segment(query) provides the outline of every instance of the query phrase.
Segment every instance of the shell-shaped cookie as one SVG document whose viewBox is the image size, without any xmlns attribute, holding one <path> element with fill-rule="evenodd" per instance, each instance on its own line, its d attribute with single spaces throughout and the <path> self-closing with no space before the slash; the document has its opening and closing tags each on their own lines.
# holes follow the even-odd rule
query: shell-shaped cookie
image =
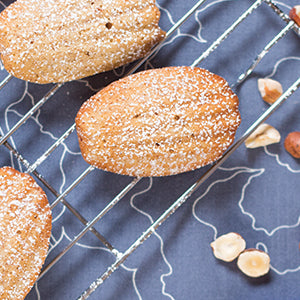
<svg viewBox="0 0 300 300">
<path fill-rule="evenodd" d="M 77 79 L 110 70 L 145 56 L 152 46 L 162 39 L 165 33 L 158 26 L 160 13 L 153 0 L 58 0 L 54 1 L 28 0 L 17 0 L 0 13 L 0 52 L 6 70 L 16 77 L 28 81 L 40 83 L 63 82 Z"/>
<path fill-rule="evenodd" d="M 201 68 L 181 67 L 168 67 L 164 68 L 144 71 L 114 82 L 99 92 L 83 104 L 76 118 L 76 124 L 80 147 L 84 159 L 90 164 L 105 170 L 121 174 L 143 177 L 172 175 L 196 169 L 217 160 L 232 143 L 237 129 L 240 123 L 240 116 L 238 108 L 238 97 L 234 94 L 225 80 L 219 76 Z"/>
<path fill-rule="evenodd" d="M 39 274 L 47 254 L 51 230 L 51 212 L 46 195 L 43 190 L 39 187 L 31 176 L 19 172 L 9 167 L 4 167 L 0 169 L 0 299 L 14 300 L 23 299 L 31 289 Z"/>
</svg>

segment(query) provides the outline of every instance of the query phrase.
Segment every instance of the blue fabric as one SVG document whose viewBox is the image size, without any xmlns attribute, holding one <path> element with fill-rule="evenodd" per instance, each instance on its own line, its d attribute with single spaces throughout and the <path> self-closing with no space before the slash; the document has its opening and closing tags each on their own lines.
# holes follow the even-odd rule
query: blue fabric
<svg viewBox="0 0 300 300">
<path fill-rule="evenodd" d="M 298 89 L 266 122 L 278 129 L 282 138 L 280 143 L 262 148 L 248 149 L 243 145 L 145 242 L 91 295 L 91 299 L 300 299 L 300 253 L 299 249 L 300 211 L 300 161 L 290 156 L 284 149 L 283 142 L 289 131 L 300 131 L 300 106 Z M 188 188 L 209 168 L 204 168 L 189 173 L 163 178 L 143 179 L 108 213 L 94 226 L 118 251 L 123 252 Z M 65 84 L 48 102 L 15 133 L 9 141 L 31 164 L 72 125 L 77 112 L 84 101 L 101 88 L 125 74 L 131 67 L 127 66 L 114 71 Z M 255 1 L 245 0 L 205 1 L 197 11 L 165 44 L 152 60 L 146 63 L 146 68 L 176 65 L 190 65 Z M 34 287 L 26 299 L 57 299 L 75 299 L 116 260 L 92 233 L 88 232 Z M 264 3 L 243 22 L 200 66 L 220 75 L 233 85 L 240 74 L 244 72 L 267 43 L 287 25 Z M 237 134 L 237 139 L 270 106 L 261 99 L 257 86 L 257 78 L 268 77 L 281 81 L 284 91 L 299 77 L 300 63 L 299 49 L 300 43 L 299 37 L 293 32 L 289 33 L 277 43 L 263 59 L 249 78 L 234 90 L 239 97 L 242 122 Z M 87 220 L 91 220 L 133 179 L 95 169 L 66 198 Z M 271 269 L 268 275 L 255 279 L 243 275 L 236 266 L 236 262 L 225 263 L 214 258 L 209 244 L 218 236 L 231 231 L 237 232 L 245 238 L 248 248 L 258 248 L 269 253 L 271 260 Z M 36 169 L 60 194 L 88 167 L 80 155 L 76 133 L 73 134 Z M 14 78 L 1 92 L 0 111 L 0 134 L 4 134 L 52 87 L 25 83 Z M 50 251 L 46 265 L 64 249 L 84 227 L 61 203 L 52 210 L 54 218 Z M 161 11 L 161 27 L 167 31 L 196 1 L 174 1 L 158 0 Z M 10 165 L 25 172 L 25 167 L 15 159 L 5 147 L 0 146 L 0 166 Z M 281 10 L 288 14 L 290 8 L 299 3 L 295 0 L 275 1 Z M 56 198 L 41 184 L 52 203 Z M 3 69 L 0 73 L 0 80 L 7 75 Z"/>
</svg>

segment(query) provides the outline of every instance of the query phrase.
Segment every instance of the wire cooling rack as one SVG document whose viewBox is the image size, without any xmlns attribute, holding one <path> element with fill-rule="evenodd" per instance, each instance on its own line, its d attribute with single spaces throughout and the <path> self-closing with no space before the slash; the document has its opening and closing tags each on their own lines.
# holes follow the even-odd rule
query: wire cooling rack
<svg viewBox="0 0 300 300">
<path fill-rule="evenodd" d="M 35 103 L 30 103 L 30 109 L 16 115 L 14 125 L 5 132 L 0 126 L 0 145 L 7 149 L 13 163 L 17 164 L 27 172 L 35 176 L 40 183 L 44 186 L 51 199 L 51 206 L 54 216 L 54 220 L 59 220 L 59 216 L 67 210 L 81 222 L 84 226 L 74 225 L 79 229 L 59 253 L 52 254 L 57 241 L 53 236 L 51 243 L 52 247 L 45 265 L 37 282 L 42 282 L 43 278 L 51 270 L 59 269 L 58 262 L 64 259 L 72 260 L 68 254 L 72 248 L 80 243 L 87 233 L 91 232 L 101 245 L 115 258 L 113 262 L 106 264 L 107 268 L 98 277 L 92 278 L 90 284 L 78 299 L 86 299 L 116 270 L 124 263 L 127 258 L 153 234 L 155 234 L 160 225 L 180 207 L 216 171 L 238 148 L 253 131 L 276 111 L 300 86 L 300 76 L 294 81 L 289 83 L 283 94 L 274 104 L 269 107 L 253 122 L 247 127 L 231 148 L 224 154 L 222 158 L 210 167 L 204 169 L 201 175 L 197 173 L 186 182 L 186 188 L 155 220 L 134 239 L 130 241 L 130 245 L 121 251 L 114 247 L 112 242 L 103 235 L 101 229 L 96 228 L 97 223 L 116 206 L 123 199 L 129 196 L 133 189 L 145 179 L 139 178 L 122 177 L 121 181 L 123 186 L 107 205 L 97 210 L 97 214 L 90 218 L 83 217 L 87 210 L 89 210 L 88 203 L 80 203 L 75 209 L 74 190 L 81 196 L 87 181 L 95 177 L 87 175 L 97 172 L 94 167 L 85 165 L 78 154 L 81 174 L 68 174 L 70 180 L 63 177 L 63 181 L 69 183 L 67 187 L 58 189 L 50 183 L 53 178 L 48 179 L 48 171 L 55 178 L 55 163 L 52 158 L 57 159 L 55 152 L 62 148 L 66 151 L 68 143 L 72 144 L 76 140 L 75 125 L 71 123 L 67 129 L 61 130 L 60 136 L 55 138 L 55 142 L 49 145 L 40 153 L 35 150 L 44 141 L 37 138 L 25 142 L 26 148 L 22 151 L 18 151 L 14 141 L 14 135 L 22 136 L 27 129 L 27 125 L 31 119 L 41 114 L 43 110 L 55 109 L 55 96 L 65 86 L 73 83 L 60 84 L 41 86 L 26 84 L 28 89 L 39 89 L 40 100 Z M 259 0 L 255 1 L 247 1 L 247 8 L 235 17 L 230 16 L 230 26 L 222 28 L 221 33 L 210 43 L 205 44 L 206 49 L 190 64 L 192 66 L 198 66 L 208 59 L 246 20 L 258 11 L 267 7 L 280 20 L 280 24 L 274 29 L 275 33 L 265 43 L 263 48 L 256 50 L 255 54 L 251 53 L 251 57 L 243 60 L 243 71 L 231 85 L 237 94 L 242 83 L 250 78 L 255 69 L 262 60 L 281 39 L 291 33 L 299 38 L 300 32 L 299 26 L 271 0 Z M 157 57 L 173 39 L 189 18 L 194 17 L 196 21 L 201 21 L 201 9 L 205 6 L 216 4 L 212 1 L 201 1 L 197 2 L 176 22 L 171 22 L 164 41 L 155 47 L 147 57 L 123 70 L 123 76 L 135 73 L 141 66 L 151 67 Z M 15 80 L 12 76 L 7 74 L 2 70 L 2 80 L 0 84 L 2 95 L 6 97 L 6 85 L 13 85 Z M 88 85 L 91 94 L 100 88 L 94 88 L 88 81 L 82 80 L 74 83 Z M 55 207 L 65 207 L 59 213 L 55 213 Z M 27 159 L 28 154 L 31 158 L 33 153 L 35 158 L 30 163 Z M 103 86 L 112 81 L 109 77 Z M 111 181 L 109 178 L 107 187 L 110 188 Z M 11 104 L 3 108 L 6 112 Z M 135 293 L 141 298 L 137 288 Z M 68 119 L 74 120 L 74 115 Z M 96 79 L 91 79 L 94 84 Z M 39 173 L 38 169 L 44 170 Z M 195 17 L 199 15 L 199 20 Z M 46 132 L 46 128 L 41 130 Z M 112 189 L 116 191 L 116 186 Z"/>
</svg>

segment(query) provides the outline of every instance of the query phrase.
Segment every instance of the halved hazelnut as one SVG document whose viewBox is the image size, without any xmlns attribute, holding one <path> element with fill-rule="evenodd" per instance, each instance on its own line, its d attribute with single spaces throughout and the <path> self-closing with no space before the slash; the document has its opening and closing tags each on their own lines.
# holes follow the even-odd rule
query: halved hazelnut
<svg viewBox="0 0 300 300">
<path fill-rule="evenodd" d="M 295 6 L 291 9 L 289 13 L 289 17 L 296 22 L 299 27 L 300 25 L 300 5 L 297 5 Z"/>
<path fill-rule="evenodd" d="M 237 263 L 239 269 L 245 274 L 250 277 L 259 277 L 264 275 L 268 273 L 270 269 L 270 259 L 269 255 L 265 252 L 257 249 L 247 249 L 243 253 L 242 252 L 238 258 Z"/>
<path fill-rule="evenodd" d="M 265 146 L 276 143 L 280 143 L 281 136 L 279 132 L 275 128 L 265 123 L 258 126 L 258 127 L 245 141 L 245 146 L 248 148 L 255 148 Z"/>
<path fill-rule="evenodd" d="M 258 88 L 262 98 L 263 98 L 263 100 L 270 104 L 272 104 L 282 95 L 283 91 L 281 84 L 277 81 L 272 79 L 266 78 L 262 78 L 258 79 Z"/>
<path fill-rule="evenodd" d="M 298 131 L 299 132 L 295 131 L 297 132 L 292 132 L 288 134 L 284 142 L 284 146 L 286 150 L 287 151 L 294 157 L 296 158 L 300 158 L 300 132 Z"/>
<path fill-rule="evenodd" d="M 231 262 L 232 261 L 239 256 L 240 253 L 245 250 L 246 244 L 245 240 L 239 234 L 232 232 L 230 232 L 219 237 L 209 245 L 213 248 L 212 249 L 215 257 L 219 259 L 227 262 Z"/>
</svg>

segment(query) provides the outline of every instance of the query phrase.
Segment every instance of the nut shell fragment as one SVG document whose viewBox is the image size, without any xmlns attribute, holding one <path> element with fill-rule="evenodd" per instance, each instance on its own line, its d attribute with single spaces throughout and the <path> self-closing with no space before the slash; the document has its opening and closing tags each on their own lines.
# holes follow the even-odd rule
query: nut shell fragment
<svg viewBox="0 0 300 300">
<path fill-rule="evenodd" d="M 289 133 L 284 142 L 284 146 L 287 152 L 289 152 L 292 156 L 296 158 L 300 158 L 300 133 L 299 131 L 297 132 L 293 132 Z"/>
<path fill-rule="evenodd" d="M 247 276 L 257 278 L 255 277 L 260 277 L 268 273 L 270 268 L 270 259 L 269 255 L 265 252 L 257 249 L 247 249 L 243 253 L 242 252 L 238 258 L 237 263 L 239 269 Z"/>
<path fill-rule="evenodd" d="M 245 250 L 246 244 L 245 240 L 238 234 L 233 232 L 220 236 L 215 241 L 210 244 L 212 248 L 215 257 L 219 259 L 227 262 L 231 262 L 232 261 L 239 256 L 240 253 Z"/>
<path fill-rule="evenodd" d="M 282 95 L 283 91 L 281 84 L 277 81 L 272 79 L 266 78 L 262 78 L 258 79 L 258 88 L 262 98 L 263 98 L 263 100 L 270 104 L 272 104 Z"/>
<path fill-rule="evenodd" d="M 270 125 L 263 123 L 265 124 L 262 124 L 247 138 L 245 142 L 245 146 L 248 148 L 254 148 L 261 147 L 280 142 L 281 136 L 277 129 L 276 129 Z"/>
</svg>

